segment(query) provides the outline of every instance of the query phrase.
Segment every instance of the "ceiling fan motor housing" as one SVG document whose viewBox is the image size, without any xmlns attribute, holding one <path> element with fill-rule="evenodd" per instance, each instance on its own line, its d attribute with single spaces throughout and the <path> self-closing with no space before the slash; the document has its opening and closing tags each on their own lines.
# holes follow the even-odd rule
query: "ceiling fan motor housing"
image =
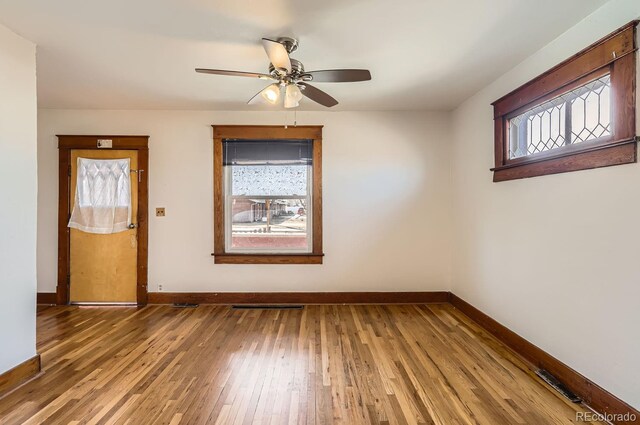
<svg viewBox="0 0 640 425">
<path fill-rule="evenodd" d="M 292 71 L 287 75 L 293 80 L 302 79 L 302 75 L 304 74 L 304 65 L 300 61 L 290 58 L 291 65 Z M 275 68 L 270 62 L 269 67 L 269 74 L 275 78 L 279 80 L 281 76 L 281 74 L 277 68 Z"/>
</svg>

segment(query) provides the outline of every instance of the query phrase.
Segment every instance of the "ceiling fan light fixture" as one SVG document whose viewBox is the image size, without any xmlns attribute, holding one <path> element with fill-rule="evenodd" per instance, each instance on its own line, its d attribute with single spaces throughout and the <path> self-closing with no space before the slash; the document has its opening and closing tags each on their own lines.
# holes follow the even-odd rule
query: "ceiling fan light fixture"
<svg viewBox="0 0 640 425">
<path fill-rule="evenodd" d="M 278 83 L 274 83 L 266 87 L 261 93 L 262 97 L 270 104 L 275 105 L 278 101 L 280 97 L 280 87 Z"/>
<path fill-rule="evenodd" d="M 278 105 L 282 96 L 285 109 L 299 107 L 299 101 L 304 97 L 330 109 L 338 104 L 337 100 L 322 90 L 313 86 L 307 82 L 330 83 L 338 83 L 368 81 L 372 79 L 369 69 L 337 69 L 306 71 L 304 66 L 300 61 L 290 58 L 290 54 L 298 48 L 298 40 L 288 37 L 281 37 L 275 40 L 263 38 L 262 43 L 269 60 L 268 73 L 261 73 L 202 68 L 196 68 L 196 72 L 208 74 L 246 77 L 276 81 L 253 96 L 247 103 L 251 105 L 258 103 L 263 100 L 272 105 Z"/>
<path fill-rule="evenodd" d="M 286 86 L 285 92 L 284 105 L 285 108 L 294 108 L 299 106 L 299 101 L 303 98 L 300 88 L 295 84 L 291 83 Z"/>
</svg>

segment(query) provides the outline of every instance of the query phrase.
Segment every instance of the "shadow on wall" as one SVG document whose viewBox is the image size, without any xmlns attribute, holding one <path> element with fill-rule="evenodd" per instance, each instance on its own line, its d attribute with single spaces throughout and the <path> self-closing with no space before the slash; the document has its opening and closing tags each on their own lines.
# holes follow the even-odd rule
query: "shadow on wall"
<svg viewBox="0 0 640 425">
<path fill-rule="evenodd" d="M 446 152 L 447 146 L 436 146 L 444 140 L 426 140 L 434 137 L 428 134 L 422 142 L 415 138 L 424 134 L 421 127 L 407 120 L 405 124 L 382 120 L 377 120 L 374 131 L 379 137 L 350 144 L 332 145 L 330 133 L 324 136 L 327 141 L 325 165 L 332 171 L 325 173 L 325 197 L 324 210 L 326 234 L 325 249 L 331 256 L 329 261 L 336 263 L 341 277 L 348 281 L 363 281 L 363 276 L 379 282 L 379 270 L 392 270 L 396 281 L 391 284 L 418 287 L 422 282 L 416 282 L 416 265 L 424 266 L 421 276 L 427 278 L 434 274 L 432 269 L 441 269 L 438 265 L 449 261 L 448 231 L 450 224 L 448 213 L 449 197 L 448 165 L 444 167 L 437 161 L 443 158 L 435 154 L 433 146 Z M 428 282 L 445 288 L 448 282 Z M 343 186 L 341 190 L 334 190 L 338 186 Z M 367 161 L 360 160 L 366 155 Z"/>
</svg>

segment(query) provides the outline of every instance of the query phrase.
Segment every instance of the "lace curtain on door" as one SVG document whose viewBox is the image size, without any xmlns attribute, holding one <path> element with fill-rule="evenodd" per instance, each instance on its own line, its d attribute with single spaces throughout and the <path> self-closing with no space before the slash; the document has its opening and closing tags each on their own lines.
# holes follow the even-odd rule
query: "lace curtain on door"
<svg viewBox="0 0 640 425">
<path fill-rule="evenodd" d="M 131 219 L 131 194 L 130 171 L 130 159 L 117 159 L 113 160 L 78 158 L 77 167 L 77 183 L 75 197 L 75 203 L 68 226 L 89 233 L 107 234 L 116 233 L 128 230 Z"/>
</svg>

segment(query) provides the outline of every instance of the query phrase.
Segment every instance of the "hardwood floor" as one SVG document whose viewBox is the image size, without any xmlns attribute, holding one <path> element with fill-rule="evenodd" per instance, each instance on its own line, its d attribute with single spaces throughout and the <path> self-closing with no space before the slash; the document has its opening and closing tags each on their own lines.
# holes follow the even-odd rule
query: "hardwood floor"
<svg viewBox="0 0 640 425">
<path fill-rule="evenodd" d="M 520 360 L 451 305 L 445 304 L 422 305 L 307 306 L 302 310 L 233 310 L 226 306 L 203 306 L 193 309 L 178 309 L 167 306 L 148 306 L 143 308 L 49 307 L 38 312 L 38 350 L 42 357 L 43 374 L 0 400 L 0 423 L 7 424 L 309 424 L 571 424 L 582 407 L 566 401 L 537 379 Z"/>
</svg>

